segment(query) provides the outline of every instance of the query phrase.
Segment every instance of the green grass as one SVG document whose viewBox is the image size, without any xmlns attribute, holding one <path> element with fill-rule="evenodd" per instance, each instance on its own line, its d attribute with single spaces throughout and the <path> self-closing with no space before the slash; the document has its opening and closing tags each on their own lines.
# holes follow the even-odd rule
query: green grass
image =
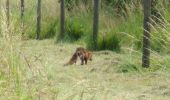
<svg viewBox="0 0 170 100">
<path fill-rule="evenodd" d="M 70 58 L 75 51 L 77 47 L 88 47 L 89 45 L 92 34 L 92 11 L 88 9 L 84 6 L 80 5 L 72 9 L 70 12 L 66 11 L 66 29 L 67 35 L 62 42 L 55 43 L 54 39 L 35 41 L 37 40 L 21 40 L 21 34 L 19 16 L 19 0 L 17 2 L 11 1 L 12 6 L 11 15 L 11 23 L 8 31 L 5 21 L 4 12 L 1 11 L 0 16 L 1 27 L 0 48 L 0 99 L 18 100 L 19 99 L 27 100 L 46 99 L 53 99 L 66 100 L 70 99 L 77 100 L 121 100 L 145 100 L 149 99 L 154 100 L 169 100 L 170 96 L 170 73 L 169 75 L 170 67 L 169 59 L 170 60 L 169 52 L 170 48 L 169 35 L 170 30 L 169 25 L 170 17 L 169 9 L 164 9 L 160 4 L 159 6 L 165 20 L 163 26 L 159 24 L 152 25 L 151 56 L 151 67 L 147 69 L 141 68 L 141 62 L 142 54 L 141 50 L 142 46 L 143 22 L 143 17 L 142 10 L 140 6 L 135 10 L 132 5 L 129 6 L 128 15 L 126 19 L 115 13 L 109 7 L 107 13 L 105 7 L 100 10 L 100 19 L 98 43 L 99 49 L 100 51 L 93 52 L 93 62 L 88 61 L 88 65 L 80 66 L 80 60 L 78 60 L 77 64 L 65 67 L 63 66 Z M 59 28 L 59 3 L 53 0 L 43 0 L 42 5 L 42 24 L 41 39 L 53 37 L 58 34 Z M 24 30 L 26 38 L 35 38 L 36 1 L 26 1 L 25 26 Z"/>
<path fill-rule="evenodd" d="M 134 45 L 136 50 L 141 50 L 142 46 L 143 26 L 143 16 L 142 7 L 139 3 L 138 6 L 133 5 L 137 3 L 136 1 L 132 2 L 125 1 L 129 3 L 124 5 L 124 1 L 118 1 L 112 0 L 114 1 L 108 1 L 107 3 L 114 5 L 118 3 L 122 6 L 125 6 L 127 15 L 125 19 L 115 11 L 117 6 L 115 7 L 106 6 L 105 2 L 101 2 L 102 4 L 100 10 L 99 21 L 98 50 L 104 50 L 106 49 L 120 52 L 122 47 L 126 46 L 127 47 Z M 88 47 L 92 48 L 94 46 L 90 46 L 89 41 L 91 41 L 92 32 L 93 12 L 89 7 L 92 4 L 85 5 L 81 3 L 77 0 L 77 3 L 73 2 L 73 6 L 75 4 L 78 6 L 74 6 L 69 12 L 66 8 L 66 25 L 65 23 L 66 32 L 63 41 L 72 42 L 76 42 L 78 41 L 85 42 Z M 59 9 L 60 3 L 53 0 L 43 0 L 42 3 L 42 14 L 41 31 L 40 38 L 42 39 L 49 38 L 53 38 L 58 36 L 59 31 L 59 21 L 60 21 L 59 17 L 60 11 Z M 153 51 L 162 52 L 168 52 L 168 48 L 165 50 L 165 46 L 168 47 L 169 43 L 168 35 L 167 32 L 169 32 L 169 9 L 168 5 L 164 4 L 164 7 L 162 3 L 163 2 L 159 2 L 157 6 L 156 6 L 161 13 L 164 18 L 166 19 L 165 28 L 162 28 L 159 24 L 152 27 L 153 28 L 152 32 L 152 36 L 151 45 Z M 25 2 L 24 31 L 24 38 L 29 39 L 34 39 L 36 34 L 36 1 L 27 1 Z M 11 20 L 15 20 L 15 28 L 18 29 L 20 28 L 20 17 L 19 0 L 16 1 L 18 2 L 10 1 L 11 13 Z M 106 44 L 103 44 L 103 33 L 107 33 L 105 38 Z M 5 4 L 3 0 L 1 5 Z M 68 0 L 66 5 L 71 1 Z"/>
<path fill-rule="evenodd" d="M 164 100 L 168 100 L 170 94 L 170 90 L 169 79 L 170 75 L 168 71 L 163 68 L 169 69 L 168 65 L 168 59 L 165 61 L 167 65 L 160 68 L 156 70 L 153 70 L 155 66 L 154 65 L 149 69 L 142 69 L 140 65 L 140 57 L 137 53 L 131 52 L 124 54 L 119 54 L 109 51 L 104 51 L 94 52 L 93 61 L 84 66 L 80 65 L 80 61 L 78 60 L 77 64 L 65 67 L 63 65 L 69 60 L 76 48 L 83 45 L 69 44 L 61 43 L 55 44 L 53 40 L 43 40 L 39 41 L 31 40 L 26 41 L 21 41 L 21 45 L 15 45 L 20 48 L 20 53 L 14 53 L 21 56 L 16 58 L 9 60 L 15 63 L 12 70 L 11 64 L 9 69 L 15 72 L 8 78 L 7 70 L 8 68 L 4 66 L 4 62 L 0 64 L 4 70 L 1 70 L 0 79 L 1 77 L 0 88 L 0 99 L 27 99 L 25 100 L 33 99 L 52 99 L 56 98 L 60 100 L 71 99 L 75 100 L 86 99 L 105 100 L 120 99 L 124 100 L 125 99 L 129 100 L 134 99 L 143 99 Z M 9 52 L 4 52 L 4 57 L 7 53 L 12 54 Z M 4 58 L 1 58 L 0 61 L 3 61 Z M 166 58 L 170 58 L 167 55 Z M 17 59 L 20 61 L 18 63 Z M 14 74 L 17 72 L 19 74 Z"/>
<path fill-rule="evenodd" d="M 57 1 L 53 0 L 43 0 L 42 3 L 42 11 L 41 28 L 41 32 L 40 37 L 41 39 L 52 38 L 56 36 L 56 33 L 58 33 L 58 29 L 57 28 L 59 24 L 59 11 L 58 6 L 59 8 L 59 3 Z M 36 7 L 37 1 L 33 0 L 29 0 L 31 1 L 25 1 L 25 5 L 24 20 L 24 30 L 23 28 L 24 34 L 24 38 L 29 39 L 34 39 L 36 35 Z M 20 0 L 18 0 L 12 1 L 14 0 L 10 1 L 10 20 L 15 20 L 16 22 L 15 28 L 20 29 Z M 1 6 L 4 6 L 5 4 L 5 0 L 2 0 L 1 2 Z"/>
</svg>

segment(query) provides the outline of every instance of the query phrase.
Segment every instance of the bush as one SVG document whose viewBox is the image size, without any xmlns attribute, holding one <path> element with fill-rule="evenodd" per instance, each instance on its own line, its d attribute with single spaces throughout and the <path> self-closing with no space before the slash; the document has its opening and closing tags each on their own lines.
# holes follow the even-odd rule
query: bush
<svg viewBox="0 0 170 100">
<path fill-rule="evenodd" d="M 41 28 L 40 39 L 52 38 L 53 37 L 56 35 L 57 28 L 58 22 L 57 20 L 52 20 L 54 21 L 50 20 L 50 22 L 46 23 L 48 22 L 42 22 Z M 30 38 L 34 39 L 36 35 L 36 27 L 33 27 L 31 26 L 29 27 L 33 29 L 31 30 L 26 30 L 25 34 L 27 34 L 29 38 Z"/>
<path fill-rule="evenodd" d="M 120 64 L 116 69 L 117 72 L 120 73 L 126 73 L 135 72 L 140 73 L 138 72 L 143 72 L 142 65 L 141 67 L 140 57 L 138 53 L 137 55 L 134 51 L 133 53 L 128 53 L 130 54 L 122 56 L 123 58 L 122 59 L 122 63 L 120 63 Z"/>
<path fill-rule="evenodd" d="M 65 35 L 65 39 L 66 39 L 73 42 L 74 41 L 76 41 L 80 39 L 84 34 L 84 27 L 83 23 L 80 22 L 80 20 L 74 19 L 70 19 L 66 21 L 66 29 L 65 27 L 66 30 Z"/>
<path fill-rule="evenodd" d="M 117 35 L 119 34 L 114 33 L 116 34 L 112 33 L 108 33 L 108 34 L 105 35 L 107 36 L 99 36 L 98 41 L 98 50 L 110 50 L 118 52 L 120 51 L 120 44 L 121 38 Z"/>
<path fill-rule="evenodd" d="M 104 35 L 100 35 L 98 38 L 97 43 L 97 48 L 93 48 L 94 46 L 92 42 L 92 40 L 91 38 L 91 42 L 86 42 L 88 43 L 87 46 L 89 49 L 94 50 L 109 50 L 119 52 L 120 50 L 121 45 L 120 47 L 121 38 L 117 35 L 119 34 L 111 32 Z"/>
<path fill-rule="evenodd" d="M 42 38 L 51 38 L 54 37 L 56 35 L 56 31 L 57 31 L 57 25 L 58 25 L 58 21 L 57 20 L 55 20 L 47 25 L 47 22 L 46 25 L 44 25 L 44 28 L 42 30 L 43 32 L 41 36 Z M 43 30 L 44 29 L 44 30 Z M 44 34 L 43 34 L 44 33 Z"/>
</svg>

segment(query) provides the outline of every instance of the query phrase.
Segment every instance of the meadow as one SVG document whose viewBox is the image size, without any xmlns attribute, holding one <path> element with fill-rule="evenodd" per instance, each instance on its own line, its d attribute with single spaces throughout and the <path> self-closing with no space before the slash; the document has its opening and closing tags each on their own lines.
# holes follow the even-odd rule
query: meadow
<svg viewBox="0 0 170 100">
<path fill-rule="evenodd" d="M 64 67 L 63 65 L 68 61 L 77 47 L 82 47 L 91 49 L 90 40 L 92 33 L 92 8 L 93 7 L 81 4 L 73 7 L 71 11 L 66 10 L 66 34 L 63 40 L 57 42 L 57 38 L 59 30 L 59 16 L 60 12 L 59 7 L 59 2 L 56 0 L 42 0 L 42 28 L 40 36 L 42 40 L 35 40 L 36 6 L 36 1 L 34 0 L 25 1 L 24 32 L 24 34 L 21 34 L 20 23 L 20 11 L 19 7 L 20 5 L 19 0 L 12 0 L 10 4 L 11 11 L 10 16 L 10 26 L 7 28 L 5 13 L 4 0 L 2 0 L 1 3 L 0 21 L 1 25 L 0 38 L 0 99 L 4 100 L 38 100 L 36 99 L 45 100 L 169 100 L 170 96 L 170 58 L 169 54 L 170 50 L 170 9 L 166 0 L 158 3 L 157 7 L 161 13 L 163 20 L 158 18 L 157 21 L 153 20 L 151 25 L 152 29 L 151 37 L 151 67 L 146 69 L 141 67 L 143 28 L 143 18 L 142 5 L 131 3 L 127 5 L 127 17 L 117 14 L 116 11 L 109 6 L 102 3 L 100 9 L 100 18 L 98 44 L 99 47 L 97 51 L 93 51 L 93 61 L 89 61 L 87 65 L 82 66 L 79 61 L 74 65 Z"/>
</svg>

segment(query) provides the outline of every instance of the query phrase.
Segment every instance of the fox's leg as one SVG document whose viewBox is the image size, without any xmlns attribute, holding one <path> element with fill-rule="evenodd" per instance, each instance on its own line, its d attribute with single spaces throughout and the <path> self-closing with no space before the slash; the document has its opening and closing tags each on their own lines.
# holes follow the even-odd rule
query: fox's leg
<svg viewBox="0 0 170 100">
<path fill-rule="evenodd" d="M 76 58 L 74 62 L 76 65 L 77 60 Z"/>
<path fill-rule="evenodd" d="M 76 64 L 76 61 L 74 61 L 74 64 Z"/>
<path fill-rule="evenodd" d="M 81 55 L 79 57 L 81 61 L 81 65 L 85 64 L 84 63 L 84 57 L 85 56 Z"/>
<path fill-rule="evenodd" d="M 86 57 L 84 58 L 85 64 L 87 64 L 87 58 Z"/>
<path fill-rule="evenodd" d="M 84 59 L 81 59 L 81 65 L 84 65 Z"/>
</svg>

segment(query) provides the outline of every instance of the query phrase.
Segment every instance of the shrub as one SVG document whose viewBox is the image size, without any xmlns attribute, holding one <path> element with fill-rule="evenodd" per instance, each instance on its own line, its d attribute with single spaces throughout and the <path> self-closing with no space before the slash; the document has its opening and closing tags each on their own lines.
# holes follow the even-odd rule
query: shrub
<svg viewBox="0 0 170 100">
<path fill-rule="evenodd" d="M 111 32 L 109 33 L 108 33 L 104 35 L 99 35 L 97 42 L 97 48 L 93 48 L 94 46 L 92 42 L 92 38 L 89 43 L 88 41 L 87 44 L 88 42 L 87 46 L 89 49 L 96 50 L 110 50 L 118 52 L 120 51 L 120 47 L 122 47 L 120 45 L 121 39 L 117 33 Z"/>
<path fill-rule="evenodd" d="M 120 51 L 120 44 L 121 38 L 117 35 L 119 34 L 113 33 L 109 33 L 104 36 L 99 36 L 98 41 L 98 50 L 109 50 L 116 51 L 116 52 Z"/>
<path fill-rule="evenodd" d="M 123 58 L 122 57 L 122 62 L 120 64 L 116 69 L 117 72 L 120 73 L 124 73 L 137 72 L 138 73 L 143 71 L 140 61 L 140 57 L 139 54 L 134 53 L 136 52 L 132 52 L 127 55 L 122 56 Z"/>
<path fill-rule="evenodd" d="M 48 23 L 48 26 L 47 23 L 45 24 L 43 29 L 41 30 L 43 31 L 41 35 L 42 38 L 51 38 L 55 36 L 56 34 L 57 29 L 56 31 L 58 23 L 58 22 L 59 21 L 55 20 L 52 22 Z"/>
<path fill-rule="evenodd" d="M 83 23 L 80 22 L 80 20 L 74 19 L 70 19 L 66 21 L 66 29 L 65 27 L 66 30 L 65 35 L 65 39 L 69 40 L 68 39 L 70 40 L 68 41 L 73 41 L 71 42 L 79 40 L 84 34 L 84 27 Z"/>
<path fill-rule="evenodd" d="M 57 28 L 58 22 L 57 20 L 52 20 L 54 21 L 50 20 L 47 24 L 47 22 L 42 22 L 41 28 L 40 39 L 52 38 L 53 37 L 56 35 Z M 35 31 L 36 33 L 36 27 L 34 27 L 30 26 L 31 29 L 29 30 L 27 29 L 25 33 L 27 35 L 28 35 L 29 38 L 33 38 L 34 39 L 36 35 Z"/>
</svg>

